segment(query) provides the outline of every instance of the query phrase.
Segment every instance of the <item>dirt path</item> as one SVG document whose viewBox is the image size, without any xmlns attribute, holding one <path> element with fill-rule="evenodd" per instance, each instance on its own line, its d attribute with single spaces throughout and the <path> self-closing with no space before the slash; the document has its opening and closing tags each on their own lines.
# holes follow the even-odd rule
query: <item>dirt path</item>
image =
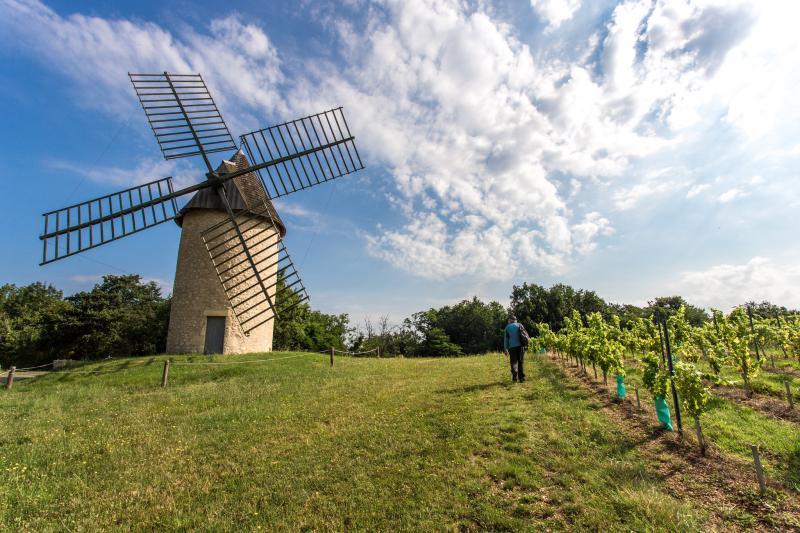
<svg viewBox="0 0 800 533">
<path fill-rule="evenodd" d="M 728 400 L 745 405 L 765 415 L 782 420 L 800 424 L 800 406 L 797 405 L 791 410 L 785 398 L 782 400 L 774 396 L 756 393 L 749 398 L 745 390 L 736 387 L 716 386 L 712 386 L 714 393 L 719 396 Z"/>
</svg>

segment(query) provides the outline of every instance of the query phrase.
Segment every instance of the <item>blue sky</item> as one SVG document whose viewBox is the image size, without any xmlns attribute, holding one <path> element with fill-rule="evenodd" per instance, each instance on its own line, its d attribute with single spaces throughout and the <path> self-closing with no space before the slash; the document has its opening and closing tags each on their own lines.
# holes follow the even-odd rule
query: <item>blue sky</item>
<svg viewBox="0 0 800 533">
<path fill-rule="evenodd" d="M 368 169 L 276 202 L 289 228 L 286 243 L 308 287 L 314 306 L 326 312 L 348 312 L 355 322 L 387 313 L 395 322 L 417 310 L 452 303 L 473 295 L 507 304 L 511 286 L 526 281 L 549 285 L 558 281 L 594 290 L 610 301 L 640 303 L 659 295 L 680 293 L 700 305 L 726 308 L 750 298 L 800 307 L 800 269 L 796 218 L 800 205 L 800 107 L 795 92 L 800 83 L 800 36 L 793 24 L 799 14 L 796 2 L 630 1 L 533 0 L 526 2 L 385 1 L 309 2 L 166 2 L 50 2 L 0 0 L 0 112 L 2 116 L 0 220 L 3 226 L 0 280 L 19 284 L 46 280 L 69 292 L 90 288 L 102 274 L 131 272 L 156 281 L 170 291 L 180 231 L 171 223 L 45 267 L 39 267 L 41 212 L 169 175 L 183 185 L 203 177 L 198 161 L 163 161 L 128 80 L 126 72 L 202 72 L 235 135 L 342 104 Z"/>
</svg>

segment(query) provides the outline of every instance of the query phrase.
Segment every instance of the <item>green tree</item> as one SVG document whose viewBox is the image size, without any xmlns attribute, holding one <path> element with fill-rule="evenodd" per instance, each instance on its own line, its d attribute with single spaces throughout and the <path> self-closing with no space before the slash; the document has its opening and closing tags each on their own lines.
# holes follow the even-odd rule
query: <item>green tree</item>
<svg viewBox="0 0 800 533">
<path fill-rule="evenodd" d="M 523 283 L 522 287 L 514 285 L 512 289 L 510 308 L 513 314 L 515 314 L 518 320 L 528 327 L 530 325 L 543 322 L 548 324 L 553 329 L 557 331 L 562 327 L 561 316 L 557 324 L 551 314 L 549 308 L 547 291 L 542 286 L 534 284 Z M 564 314 L 570 313 L 566 310 Z"/>
<path fill-rule="evenodd" d="M 482 353 L 501 350 L 503 345 L 502 330 L 506 324 L 507 314 L 506 310 L 497 302 L 484 303 L 476 297 L 470 300 L 464 300 L 456 305 L 443 307 L 427 317 L 430 326 L 442 329 L 447 335 L 451 342 L 458 345 L 464 353 L 471 354 Z"/>
<path fill-rule="evenodd" d="M 0 286 L 0 364 L 6 366 L 13 364 L 20 366 L 31 366 L 49 362 L 60 353 L 60 346 L 56 340 L 60 335 L 65 314 L 69 309 L 69 304 L 63 300 L 63 293 L 50 285 L 37 282 L 21 288 L 10 284 Z"/>
<path fill-rule="evenodd" d="M 451 342 L 442 328 L 434 327 L 425 331 L 423 340 L 419 347 L 418 356 L 442 357 L 457 356 L 462 355 L 462 350 L 458 345 Z"/>
<path fill-rule="evenodd" d="M 307 303 L 302 303 L 282 313 L 275 323 L 273 345 L 276 350 L 318 351 L 328 350 L 332 347 L 341 350 L 345 350 L 345 336 L 350 332 L 349 323 L 349 318 L 347 314 L 334 315 L 312 310 Z"/>
<path fill-rule="evenodd" d="M 513 286 L 511 296 L 511 310 L 529 331 L 533 331 L 535 324 L 542 323 L 548 324 L 553 331 L 560 331 L 565 325 L 564 318 L 570 316 L 574 310 L 585 316 L 596 311 L 602 314 L 604 318 L 610 318 L 611 314 L 609 305 L 593 291 L 577 290 L 565 284 L 557 284 L 547 289 L 539 285 L 523 283 L 523 286 Z"/>
<path fill-rule="evenodd" d="M 168 322 L 170 300 L 162 298 L 160 288 L 153 282 L 142 282 L 139 275 L 108 275 L 90 291 L 77 293 L 66 298 L 70 306 L 64 316 L 60 338 L 65 354 L 72 357 L 94 359 L 112 356 L 144 355 L 163 352 L 165 348 Z"/>
<path fill-rule="evenodd" d="M 662 315 L 668 317 L 676 313 L 683 307 L 686 321 L 693 326 L 700 326 L 708 320 L 708 316 L 704 309 L 689 304 L 682 296 L 671 296 L 667 297 L 659 297 L 650 303 L 647 309 L 651 315 L 658 309 Z"/>
</svg>

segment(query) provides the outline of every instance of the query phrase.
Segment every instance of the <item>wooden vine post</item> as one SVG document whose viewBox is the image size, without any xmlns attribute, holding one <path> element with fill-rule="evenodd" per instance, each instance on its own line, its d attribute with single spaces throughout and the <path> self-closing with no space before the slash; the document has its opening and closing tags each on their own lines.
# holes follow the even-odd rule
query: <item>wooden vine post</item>
<svg viewBox="0 0 800 533">
<path fill-rule="evenodd" d="M 701 455 L 706 456 L 706 445 L 702 431 L 701 425 L 699 420 L 699 416 L 694 418 L 695 424 L 696 433 L 701 452 Z"/>
<path fill-rule="evenodd" d="M 766 487 L 764 475 L 763 470 L 760 459 L 759 449 L 757 445 L 750 445 L 751 450 L 753 455 L 756 472 L 759 485 L 760 493 L 763 497 L 766 491 Z"/>
<path fill-rule="evenodd" d="M 16 368 L 15 366 L 11 366 L 8 373 L 6 382 L 5 387 L 7 390 L 12 388 Z"/>
<path fill-rule="evenodd" d="M 166 387 L 168 382 L 168 378 L 170 361 L 165 359 L 162 374 L 162 378 L 161 385 L 162 387 Z"/>
<path fill-rule="evenodd" d="M 791 391 L 790 385 L 788 380 L 784 380 L 784 383 L 786 392 L 787 400 L 789 404 L 789 408 L 793 410 L 794 404 L 794 402 L 793 397 Z"/>
</svg>

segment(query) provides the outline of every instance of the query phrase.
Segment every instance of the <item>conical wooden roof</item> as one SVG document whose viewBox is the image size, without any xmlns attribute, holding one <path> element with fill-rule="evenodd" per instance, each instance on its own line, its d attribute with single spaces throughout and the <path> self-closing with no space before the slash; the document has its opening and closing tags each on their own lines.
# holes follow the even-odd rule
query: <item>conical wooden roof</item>
<svg viewBox="0 0 800 533">
<path fill-rule="evenodd" d="M 250 172 L 229 180 L 223 184 L 229 202 L 233 211 L 249 210 L 257 212 L 264 212 L 264 206 L 268 215 L 263 218 L 272 218 L 282 237 L 286 235 L 286 228 L 270 200 L 267 196 L 259 177 L 254 172 Z M 225 210 L 223 203 L 216 191 L 210 186 L 197 192 L 179 212 L 174 220 L 178 225 L 182 227 L 182 219 L 189 210 L 196 209 L 210 209 Z M 224 160 L 217 169 L 217 173 L 227 173 L 246 168 L 250 166 L 244 153 L 240 150 L 229 160 Z"/>
</svg>

